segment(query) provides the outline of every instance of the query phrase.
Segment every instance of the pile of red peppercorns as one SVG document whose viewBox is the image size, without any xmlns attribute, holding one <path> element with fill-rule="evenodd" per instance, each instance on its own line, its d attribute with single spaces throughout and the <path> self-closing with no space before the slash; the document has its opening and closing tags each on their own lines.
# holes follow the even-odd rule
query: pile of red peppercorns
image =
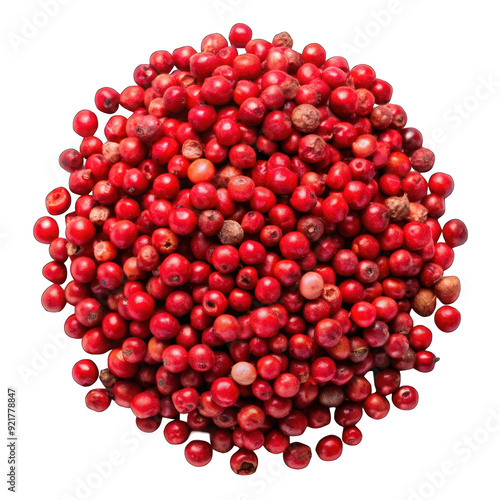
<svg viewBox="0 0 500 500">
<path fill-rule="evenodd" d="M 325 49 L 313 42 L 299 54 L 287 32 L 275 36 L 272 42 L 252 38 L 251 28 L 239 23 L 231 29 L 228 42 L 220 33 L 206 36 L 198 53 L 192 46 L 152 53 L 149 63 L 136 67 L 133 85 L 119 93 L 108 87 L 99 90 L 94 100 L 98 111 L 113 115 L 104 126 L 105 144 L 95 135 L 99 121 L 93 111 L 83 110 L 75 116 L 73 128 L 83 139 L 79 150 L 69 149 L 60 154 L 60 166 L 69 173 L 69 190 L 78 196 L 72 212 L 65 214 L 65 238 L 59 236 L 58 222 L 45 215 L 35 223 L 34 238 L 48 245 L 52 261 L 43 267 L 43 276 L 53 283 L 42 295 L 42 304 L 47 311 L 60 312 L 68 302 L 76 310 L 64 323 L 67 336 L 80 340 L 86 354 L 108 354 L 108 366 L 100 371 L 90 358 L 77 362 L 72 375 L 78 384 L 89 387 L 99 379 L 105 388 L 89 390 L 85 402 L 90 409 L 103 412 L 112 402 L 132 410 L 141 431 L 154 432 L 166 417 L 165 438 L 170 444 L 185 444 L 192 431 L 206 433 L 208 440 L 193 440 L 184 448 L 187 461 L 196 467 L 208 464 L 214 450 L 224 454 L 237 447 L 229 462 L 234 472 L 247 476 L 257 470 L 257 448 L 283 455 L 286 465 L 297 470 L 309 465 L 312 449 L 299 442 L 289 442 L 307 430 L 330 425 L 332 410 L 342 436 L 327 435 L 315 447 L 321 460 L 335 460 L 341 455 L 343 444 L 357 445 L 363 437 L 357 425 L 363 414 L 379 420 L 390 412 L 389 395 L 397 408 L 408 411 L 417 405 L 419 395 L 413 387 L 400 385 L 402 370 L 432 371 L 437 358 L 428 350 L 433 337 L 428 327 L 415 325 L 411 312 L 427 317 L 435 312 L 437 299 L 443 304 L 435 313 L 435 324 L 446 333 L 458 328 L 461 314 L 451 305 L 460 294 L 460 279 L 443 274 L 454 262 L 454 248 L 467 241 L 467 228 L 456 218 L 441 226 L 446 200 L 455 188 L 451 177 L 443 172 L 424 177 L 434 166 L 434 154 L 422 146 L 422 133 L 408 126 L 404 108 L 390 102 L 393 88 L 365 64 L 350 68 L 343 57 L 326 58 Z M 46 206 L 51 216 L 60 216 L 71 208 L 71 192 L 60 186 L 47 195 Z M 72 280 L 66 284 L 68 258 Z M 130 116 L 115 114 L 121 106 Z"/>
</svg>

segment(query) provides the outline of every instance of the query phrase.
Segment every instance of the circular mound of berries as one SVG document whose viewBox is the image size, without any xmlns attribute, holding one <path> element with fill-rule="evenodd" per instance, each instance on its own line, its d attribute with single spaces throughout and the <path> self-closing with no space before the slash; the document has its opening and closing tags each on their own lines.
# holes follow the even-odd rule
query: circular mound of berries
<svg viewBox="0 0 500 500">
<path fill-rule="evenodd" d="M 453 178 L 444 172 L 427 175 L 436 161 L 417 128 L 407 127 L 407 115 L 401 106 L 390 103 L 393 88 L 366 64 L 350 68 L 344 57 L 327 57 L 322 45 L 311 43 L 298 53 L 288 33 L 277 34 L 271 42 L 253 38 L 250 27 L 237 23 L 226 38 L 219 33 L 205 36 L 199 52 L 189 46 L 155 52 L 133 72 L 135 84 L 119 93 L 108 86 L 97 91 L 94 104 L 101 113 L 111 115 L 104 126 L 105 143 L 97 137 L 98 117 L 90 110 L 81 111 L 74 117 L 73 130 L 83 138 L 79 149 L 66 149 L 58 161 L 69 174 L 69 189 L 58 187 L 45 198 L 48 215 L 36 221 L 34 238 L 48 246 L 52 261 L 43 267 L 43 276 L 53 283 L 41 296 L 44 309 L 58 313 L 68 304 L 75 308 L 64 324 L 67 336 L 80 340 L 88 356 L 109 353 L 107 366 L 100 371 L 91 358 L 75 363 L 72 378 L 85 388 L 100 380 L 103 388 L 91 389 L 84 400 L 90 409 L 103 412 L 113 402 L 132 411 L 142 432 L 154 432 L 167 420 L 163 433 L 168 444 L 184 444 L 194 431 L 207 438 L 191 440 L 185 447 L 185 458 L 194 466 L 207 465 L 215 452 L 226 453 L 237 447 L 229 462 L 234 473 L 245 475 L 255 472 L 258 462 L 255 451 L 262 447 L 272 454 L 281 454 L 289 468 L 302 469 L 311 461 L 311 448 L 295 440 L 309 428 L 322 428 L 334 420 L 342 428 L 341 437 L 326 435 L 315 448 L 320 460 L 337 460 L 344 445 L 358 445 L 363 437 L 357 425 L 364 414 L 373 419 L 386 417 L 392 404 L 403 411 L 416 408 L 418 391 L 401 383 L 402 370 L 432 371 L 437 358 L 428 349 L 433 337 L 428 327 L 414 324 L 415 315 L 434 316 L 437 328 L 450 333 L 460 325 L 460 313 L 451 305 L 460 294 L 460 279 L 443 275 L 454 261 L 454 248 L 467 241 L 467 227 L 457 218 L 442 224 L 446 198 L 454 191 Z M 53 217 L 64 215 L 64 236 Z M 67 261 L 72 278 L 67 283 Z"/>
</svg>

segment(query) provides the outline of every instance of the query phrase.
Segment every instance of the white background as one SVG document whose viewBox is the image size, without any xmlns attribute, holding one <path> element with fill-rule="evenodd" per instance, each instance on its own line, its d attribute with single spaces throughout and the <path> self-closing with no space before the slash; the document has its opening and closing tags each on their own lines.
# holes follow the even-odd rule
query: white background
<svg viewBox="0 0 500 500">
<path fill-rule="evenodd" d="M 500 84 L 498 10 L 491 0 L 461 1 L 404 0 L 306 1 L 235 0 L 170 2 L 157 0 L 126 1 L 56 0 L 48 22 L 21 40 L 26 22 L 40 19 L 41 1 L 1 2 L 1 184 L 0 209 L 2 376 L 4 416 L 7 384 L 18 388 L 19 443 L 18 499 L 195 498 L 241 500 L 314 497 L 389 500 L 498 498 L 498 466 L 500 462 L 500 404 L 498 362 L 500 348 L 498 292 L 499 148 Z M 184 461 L 183 448 L 167 445 L 160 430 L 150 436 L 136 432 L 132 413 L 115 405 L 101 415 L 90 411 L 84 405 L 85 388 L 77 386 L 71 378 L 71 367 L 83 356 L 79 341 L 67 340 L 61 332 L 69 308 L 56 316 L 43 311 L 39 297 L 47 285 L 40 270 L 49 259 L 46 248 L 33 241 L 32 223 L 43 214 L 45 193 L 67 182 L 67 175 L 56 166 L 60 151 L 81 143 L 71 127 L 73 115 L 82 108 L 93 108 L 94 91 L 105 85 L 120 90 L 133 83 L 132 70 L 155 50 L 191 45 L 198 49 L 203 36 L 214 31 L 226 35 L 235 22 L 246 22 L 254 29 L 254 37 L 269 39 L 285 29 L 294 37 L 296 51 L 313 41 L 323 44 L 329 56 L 346 55 L 351 65 L 367 63 L 394 86 L 393 102 L 403 105 L 409 116 L 409 126 L 418 126 L 437 154 L 436 169 L 453 174 L 457 188 L 447 203 L 446 218 L 461 217 L 469 227 L 469 243 L 458 249 L 451 272 L 461 277 L 464 289 L 458 304 L 463 316 L 461 328 L 453 334 L 436 333 L 432 349 L 442 359 L 432 374 L 403 373 L 403 382 L 417 385 L 421 402 L 415 411 L 405 413 L 393 408 L 384 421 L 361 420 L 364 441 L 356 448 L 345 447 L 340 461 L 326 464 L 315 457 L 305 471 L 288 470 L 280 458 L 261 450 L 259 472 L 247 478 L 235 476 L 228 467 L 229 456 L 217 454 L 209 467 L 194 469 Z M 327 429 L 310 430 L 300 440 L 314 446 Z M 6 470 L 6 447 L 1 447 L 2 472 Z M 335 423 L 328 432 L 339 433 Z"/>
</svg>

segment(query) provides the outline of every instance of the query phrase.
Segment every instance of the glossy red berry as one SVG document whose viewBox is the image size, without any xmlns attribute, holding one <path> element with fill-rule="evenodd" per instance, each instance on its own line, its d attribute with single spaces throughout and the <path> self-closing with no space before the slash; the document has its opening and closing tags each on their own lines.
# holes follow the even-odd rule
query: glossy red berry
<svg viewBox="0 0 500 500">
<path fill-rule="evenodd" d="M 451 306 L 443 306 L 437 310 L 435 314 L 435 322 L 437 327 L 442 331 L 447 332 L 451 332 L 457 329 L 460 324 L 461 316 L 458 310 Z"/>
<path fill-rule="evenodd" d="M 185 449 L 185 457 L 188 462 L 195 467 L 199 467 L 207 465 L 211 461 L 213 452 L 212 453 L 212 448 L 209 443 L 199 440 L 194 440 L 187 445 Z"/>
<path fill-rule="evenodd" d="M 85 138 L 88 137 L 93 136 L 97 130 L 98 125 L 98 121 L 96 115 L 92 112 L 88 110 L 81 110 L 75 117 L 73 121 L 73 127 L 75 132 L 79 135 Z"/>
<path fill-rule="evenodd" d="M 92 360 L 86 359 L 80 361 L 75 364 L 72 371 L 73 379 L 80 385 L 87 387 L 93 385 L 97 381 L 99 374 L 98 368 Z"/>
<path fill-rule="evenodd" d="M 393 402 L 396 407 L 402 410 L 409 410 L 413 409 L 417 406 L 419 398 L 418 393 L 413 387 L 409 386 L 402 386 L 398 391 L 393 394 L 392 399 Z"/>
<path fill-rule="evenodd" d="M 310 462 L 312 455 L 310 447 L 304 444 L 297 442 L 290 444 L 283 453 L 283 457 L 285 464 L 289 467 L 293 469 L 302 469 L 308 466 Z"/>
<path fill-rule="evenodd" d="M 316 447 L 316 452 L 321 460 L 327 461 L 331 461 L 336 460 L 340 457 L 342 453 L 343 445 L 341 439 L 336 436 L 331 435 L 323 438 L 319 441 Z"/>
<path fill-rule="evenodd" d="M 33 232 L 35 239 L 41 243 L 49 244 L 59 236 L 59 228 L 56 221 L 50 217 L 44 216 L 38 220 L 35 224 Z"/>
<path fill-rule="evenodd" d="M 231 469 L 238 475 L 249 475 L 254 474 L 256 470 L 258 465 L 258 459 L 256 454 L 252 451 L 247 450 L 242 448 L 232 455 L 230 462 Z"/>
</svg>

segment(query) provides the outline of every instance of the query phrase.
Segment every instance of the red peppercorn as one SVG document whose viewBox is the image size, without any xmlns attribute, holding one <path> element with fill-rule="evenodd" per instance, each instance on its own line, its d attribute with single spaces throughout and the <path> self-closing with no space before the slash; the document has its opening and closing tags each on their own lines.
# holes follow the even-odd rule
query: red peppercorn
<svg viewBox="0 0 500 500">
<path fill-rule="evenodd" d="M 454 307 L 448 306 L 443 306 L 436 311 L 435 318 L 435 322 L 437 327 L 442 331 L 447 332 L 451 332 L 457 329 L 460 324 L 461 318 L 460 314 Z"/>
<path fill-rule="evenodd" d="M 290 444 L 286 449 L 283 454 L 284 461 L 287 466 L 293 469 L 302 469 L 309 465 L 312 455 L 310 447 L 304 444 L 297 442 Z"/>
<path fill-rule="evenodd" d="M 98 121 L 96 115 L 92 112 L 88 110 L 81 110 L 75 117 L 73 121 L 73 127 L 76 133 L 84 138 L 89 137 L 94 135 L 97 129 L 98 125 Z"/>
<path fill-rule="evenodd" d="M 92 360 L 87 359 L 79 361 L 75 364 L 72 371 L 73 379 L 80 385 L 87 387 L 93 385 L 97 381 L 99 374 L 98 369 L 95 363 Z"/>
<path fill-rule="evenodd" d="M 319 441 L 316 447 L 316 451 L 320 459 L 326 461 L 330 461 L 337 460 L 341 456 L 343 447 L 342 442 L 337 436 L 326 436 Z"/>
<path fill-rule="evenodd" d="M 194 440 L 187 445 L 185 449 L 185 456 L 187 461 L 192 465 L 198 467 L 205 466 L 211 461 L 213 452 L 210 444 L 200 440 Z"/>
<path fill-rule="evenodd" d="M 86 395 L 85 400 L 86 406 L 90 409 L 97 412 L 101 412 L 105 410 L 109 407 L 111 403 L 111 399 L 109 395 L 107 390 L 103 389 L 93 389 Z"/>
</svg>

